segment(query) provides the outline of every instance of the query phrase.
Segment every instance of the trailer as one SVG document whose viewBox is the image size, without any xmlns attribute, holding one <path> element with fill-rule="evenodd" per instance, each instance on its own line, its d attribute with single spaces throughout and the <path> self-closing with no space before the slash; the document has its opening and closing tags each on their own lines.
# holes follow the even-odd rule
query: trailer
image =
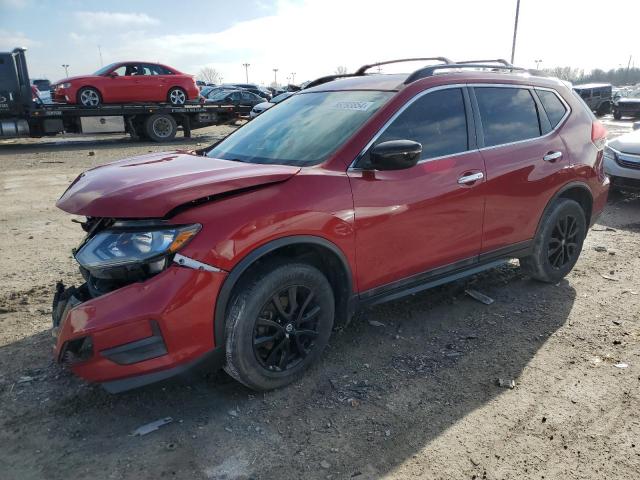
<svg viewBox="0 0 640 480">
<path fill-rule="evenodd" d="M 24 48 L 17 48 L 10 52 L 0 52 L 0 138 L 31 137 L 53 136 L 62 133 L 100 134 L 105 133 L 128 133 L 135 139 L 144 139 L 159 142 L 172 141 L 180 127 L 185 137 L 190 137 L 192 130 L 209 126 L 235 122 L 239 116 L 239 108 L 233 105 L 190 103 L 177 106 L 166 103 L 148 103 L 106 104 L 95 107 L 85 107 L 81 105 L 53 104 L 44 104 L 32 90 L 29 79 L 25 52 Z"/>
</svg>

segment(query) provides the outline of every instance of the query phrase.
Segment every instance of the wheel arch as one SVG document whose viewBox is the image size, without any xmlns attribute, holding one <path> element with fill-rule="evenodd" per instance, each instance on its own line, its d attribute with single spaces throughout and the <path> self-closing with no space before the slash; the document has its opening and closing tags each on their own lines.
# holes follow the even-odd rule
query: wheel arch
<svg viewBox="0 0 640 480">
<path fill-rule="evenodd" d="M 339 247 L 325 238 L 311 235 L 298 235 L 276 239 L 262 245 L 252 251 L 238 262 L 229 273 L 222 286 L 216 301 L 214 316 L 214 341 L 217 346 L 224 345 L 227 308 L 235 290 L 247 273 L 271 260 L 276 261 L 278 257 L 296 260 L 302 260 L 318 268 L 328 279 L 333 289 L 336 301 L 336 318 L 338 322 L 347 320 L 352 314 L 355 308 L 355 303 L 353 291 L 353 277 L 349 263 L 345 255 Z"/>
<path fill-rule="evenodd" d="M 183 87 L 185 86 L 177 85 L 173 85 L 169 87 L 168 87 L 165 94 L 165 98 L 168 100 L 169 93 L 174 89 L 178 89 L 182 90 L 185 94 L 185 98 L 186 100 L 190 100 L 188 91 Z"/>
<path fill-rule="evenodd" d="M 573 181 L 562 186 L 551 198 L 548 202 L 538 222 L 538 225 L 536 231 L 536 237 L 542 226 L 542 222 L 556 201 L 561 198 L 564 198 L 573 200 L 580 204 L 585 214 L 587 229 L 591 224 L 593 201 L 593 195 L 588 185 L 582 182 L 577 181 Z"/>
<path fill-rule="evenodd" d="M 84 84 L 76 89 L 76 102 L 80 103 L 79 102 L 79 97 L 80 93 L 83 89 L 90 88 L 98 92 L 100 98 L 104 103 L 104 95 L 102 89 L 92 84 Z"/>
</svg>

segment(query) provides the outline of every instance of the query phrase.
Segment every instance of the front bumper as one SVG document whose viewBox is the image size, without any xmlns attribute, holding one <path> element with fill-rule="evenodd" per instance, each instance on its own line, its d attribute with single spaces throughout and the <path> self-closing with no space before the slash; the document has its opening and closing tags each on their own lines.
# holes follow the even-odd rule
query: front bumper
<svg viewBox="0 0 640 480">
<path fill-rule="evenodd" d="M 624 153 L 616 152 L 616 156 L 618 154 L 619 162 L 609 157 L 605 157 L 604 162 L 604 170 L 607 175 L 613 178 L 623 178 L 636 180 L 640 180 L 640 155 L 633 155 Z"/>
<path fill-rule="evenodd" d="M 85 287 L 58 288 L 53 308 L 54 357 L 59 362 L 69 366 L 74 373 L 88 381 L 102 383 L 107 390 L 114 392 L 123 391 L 167 378 L 201 364 L 206 360 L 223 361 L 223 345 L 217 345 L 214 336 L 214 321 L 215 301 L 227 273 L 198 270 L 177 266 L 172 266 L 165 271 L 146 281 L 132 284 L 95 298 L 90 298 Z"/>
</svg>

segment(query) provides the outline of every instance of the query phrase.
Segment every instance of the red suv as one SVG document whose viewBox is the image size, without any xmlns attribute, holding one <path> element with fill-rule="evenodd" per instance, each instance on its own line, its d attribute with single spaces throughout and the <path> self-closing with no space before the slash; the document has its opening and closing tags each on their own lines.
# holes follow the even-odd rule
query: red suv
<svg viewBox="0 0 640 480">
<path fill-rule="evenodd" d="M 59 81 L 51 87 L 52 101 L 73 104 L 77 104 L 87 107 L 96 107 L 104 103 L 155 102 L 168 102 L 175 105 L 181 105 L 190 100 L 197 100 L 199 96 L 199 89 L 194 78 L 165 65 L 145 62 L 121 62 L 111 64 L 102 68 L 91 75 L 71 77 Z"/>
<path fill-rule="evenodd" d="M 586 233 L 605 206 L 609 182 L 603 171 L 603 147 L 606 131 L 571 88 L 557 79 L 539 77 L 504 63 L 452 63 L 443 58 L 441 64 L 424 67 L 408 75 L 366 74 L 367 66 L 344 78 L 326 77 L 269 110 L 206 150 L 148 154 L 92 169 L 78 176 L 56 204 L 66 212 L 86 216 L 86 237 L 74 253 L 86 282 L 78 288 L 59 285 L 54 302 L 55 355 L 78 375 L 116 392 L 161 380 L 200 365 L 225 368 L 229 374 L 252 389 L 265 390 L 287 385 L 320 357 L 335 323 L 347 319 L 358 307 L 390 300 L 488 269 L 516 257 L 529 275 L 544 282 L 559 282 L 576 264 Z"/>
</svg>

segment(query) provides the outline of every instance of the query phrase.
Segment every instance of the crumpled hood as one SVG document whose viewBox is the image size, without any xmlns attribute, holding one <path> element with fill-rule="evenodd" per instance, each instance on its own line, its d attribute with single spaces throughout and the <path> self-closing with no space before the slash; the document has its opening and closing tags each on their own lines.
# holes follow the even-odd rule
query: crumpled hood
<svg viewBox="0 0 640 480">
<path fill-rule="evenodd" d="M 188 202 L 223 193 L 287 180 L 299 171 L 299 167 L 279 165 L 261 165 L 216 159 L 178 151 L 149 154 L 122 160 L 86 171 L 77 178 L 57 202 L 57 207 L 69 213 L 95 217 L 132 218 L 160 218 L 175 208 Z"/>
<path fill-rule="evenodd" d="M 640 130 L 637 130 L 630 133 L 625 134 L 607 142 L 607 145 L 616 150 L 621 152 L 635 154 L 640 156 Z"/>
</svg>

